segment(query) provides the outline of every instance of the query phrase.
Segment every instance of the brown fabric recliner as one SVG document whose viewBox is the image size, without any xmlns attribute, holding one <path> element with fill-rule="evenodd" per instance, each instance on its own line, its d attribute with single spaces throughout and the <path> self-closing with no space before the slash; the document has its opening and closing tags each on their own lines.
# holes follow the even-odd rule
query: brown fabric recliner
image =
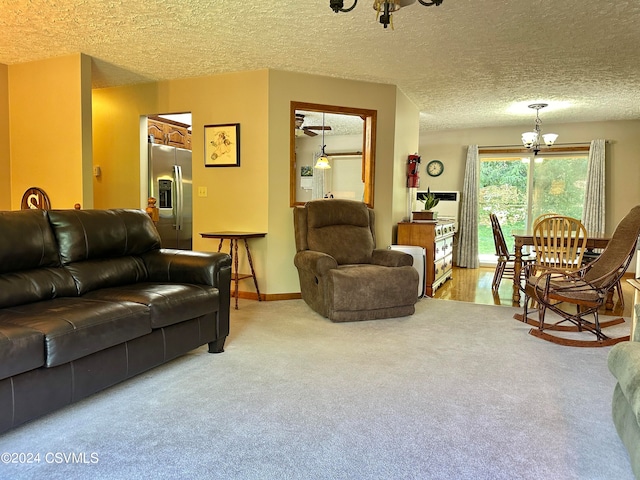
<svg viewBox="0 0 640 480">
<path fill-rule="evenodd" d="M 357 321 L 406 316 L 414 313 L 419 279 L 417 271 L 412 267 L 414 257 L 399 251 L 375 248 L 375 233 L 374 212 L 361 202 L 338 199 L 312 201 L 294 208 L 294 222 L 297 254 L 293 260 L 299 274 L 302 297 L 312 309 L 335 322 Z"/>
</svg>

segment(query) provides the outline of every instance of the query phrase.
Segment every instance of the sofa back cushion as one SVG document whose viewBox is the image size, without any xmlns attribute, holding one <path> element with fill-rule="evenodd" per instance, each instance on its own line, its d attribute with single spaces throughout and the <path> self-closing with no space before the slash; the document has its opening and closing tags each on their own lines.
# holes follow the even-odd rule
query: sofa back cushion
<svg viewBox="0 0 640 480">
<path fill-rule="evenodd" d="M 49 212 L 49 219 L 58 243 L 61 262 L 72 275 L 76 283 L 79 295 L 95 289 L 127 284 L 146 280 L 147 274 L 144 264 L 138 255 L 160 248 L 160 237 L 152 221 L 144 211 L 138 210 L 115 209 L 111 210 L 55 210 Z"/>
<path fill-rule="evenodd" d="M 56 241 L 48 221 L 46 212 L 41 210 L 0 211 L 0 308 L 45 300 L 61 296 L 76 295 L 76 288 L 72 276 L 61 267 Z"/>
<path fill-rule="evenodd" d="M 307 214 L 307 244 L 309 249 L 326 253 L 335 258 L 338 264 L 358 264 L 371 262 L 375 241 L 372 231 L 371 224 L 372 213 L 364 203 L 350 200 L 332 199 L 312 201 L 306 204 Z"/>
<path fill-rule="evenodd" d="M 44 267 L 53 267 L 60 266 L 56 242 L 52 231 L 47 219 L 46 212 L 42 210 L 21 210 L 0 212 L 0 273 L 4 273 Z"/>
</svg>

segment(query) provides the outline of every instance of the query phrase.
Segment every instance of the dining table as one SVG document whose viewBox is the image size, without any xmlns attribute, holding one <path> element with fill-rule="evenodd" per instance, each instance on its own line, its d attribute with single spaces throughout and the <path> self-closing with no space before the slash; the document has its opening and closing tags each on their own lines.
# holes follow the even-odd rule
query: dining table
<svg viewBox="0 0 640 480">
<path fill-rule="evenodd" d="M 512 233 L 514 240 L 514 252 L 515 256 L 514 267 L 513 290 L 512 300 L 514 305 L 519 304 L 520 298 L 520 291 L 521 287 L 520 283 L 520 279 L 522 267 L 523 247 L 534 245 L 533 239 L 533 235 L 515 231 Z M 586 246 L 587 251 L 591 251 L 595 249 L 605 249 L 611 239 L 607 237 L 587 237 Z M 607 310 L 613 309 L 612 290 L 608 295 L 605 305 Z"/>
</svg>

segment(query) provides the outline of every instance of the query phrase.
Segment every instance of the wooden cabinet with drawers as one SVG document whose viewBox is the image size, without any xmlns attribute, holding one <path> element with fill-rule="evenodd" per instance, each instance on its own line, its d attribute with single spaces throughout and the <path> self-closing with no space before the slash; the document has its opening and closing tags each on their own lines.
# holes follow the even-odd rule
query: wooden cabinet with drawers
<svg viewBox="0 0 640 480">
<path fill-rule="evenodd" d="M 148 119 L 148 135 L 153 136 L 153 143 L 167 145 L 191 150 L 191 133 L 188 129 L 188 125 L 183 124 L 164 119 L 160 119 L 150 116 Z"/>
<path fill-rule="evenodd" d="M 423 222 L 402 222 L 398 224 L 397 239 L 397 244 L 419 246 L 426 249 L 426 262 L 425 295 L 432 296 L 438 287 L 452 277 L 453 255 L 453 244 L 455 232 L 454 221 L 425 221 Z"/>
</svg>

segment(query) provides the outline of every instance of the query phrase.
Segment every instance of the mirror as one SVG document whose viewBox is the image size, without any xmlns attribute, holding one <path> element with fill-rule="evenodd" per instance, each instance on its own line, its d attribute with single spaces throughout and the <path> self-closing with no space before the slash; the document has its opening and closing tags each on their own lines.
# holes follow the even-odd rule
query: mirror
<svg viewBox="0 0 640 480">
<path fill-rule="evenodd" d="M 290 125 L 290 206 L 302 205 L 307 201 L 318 198 L 345 198 L 362 201 L 372 208 L 374 196 L 375 144 L 377 110 L 372 110 L 298 102 L 291 102 Z M 327 169 L 314 168 L 323 146 L 331 168 Z"/>
</svg>

